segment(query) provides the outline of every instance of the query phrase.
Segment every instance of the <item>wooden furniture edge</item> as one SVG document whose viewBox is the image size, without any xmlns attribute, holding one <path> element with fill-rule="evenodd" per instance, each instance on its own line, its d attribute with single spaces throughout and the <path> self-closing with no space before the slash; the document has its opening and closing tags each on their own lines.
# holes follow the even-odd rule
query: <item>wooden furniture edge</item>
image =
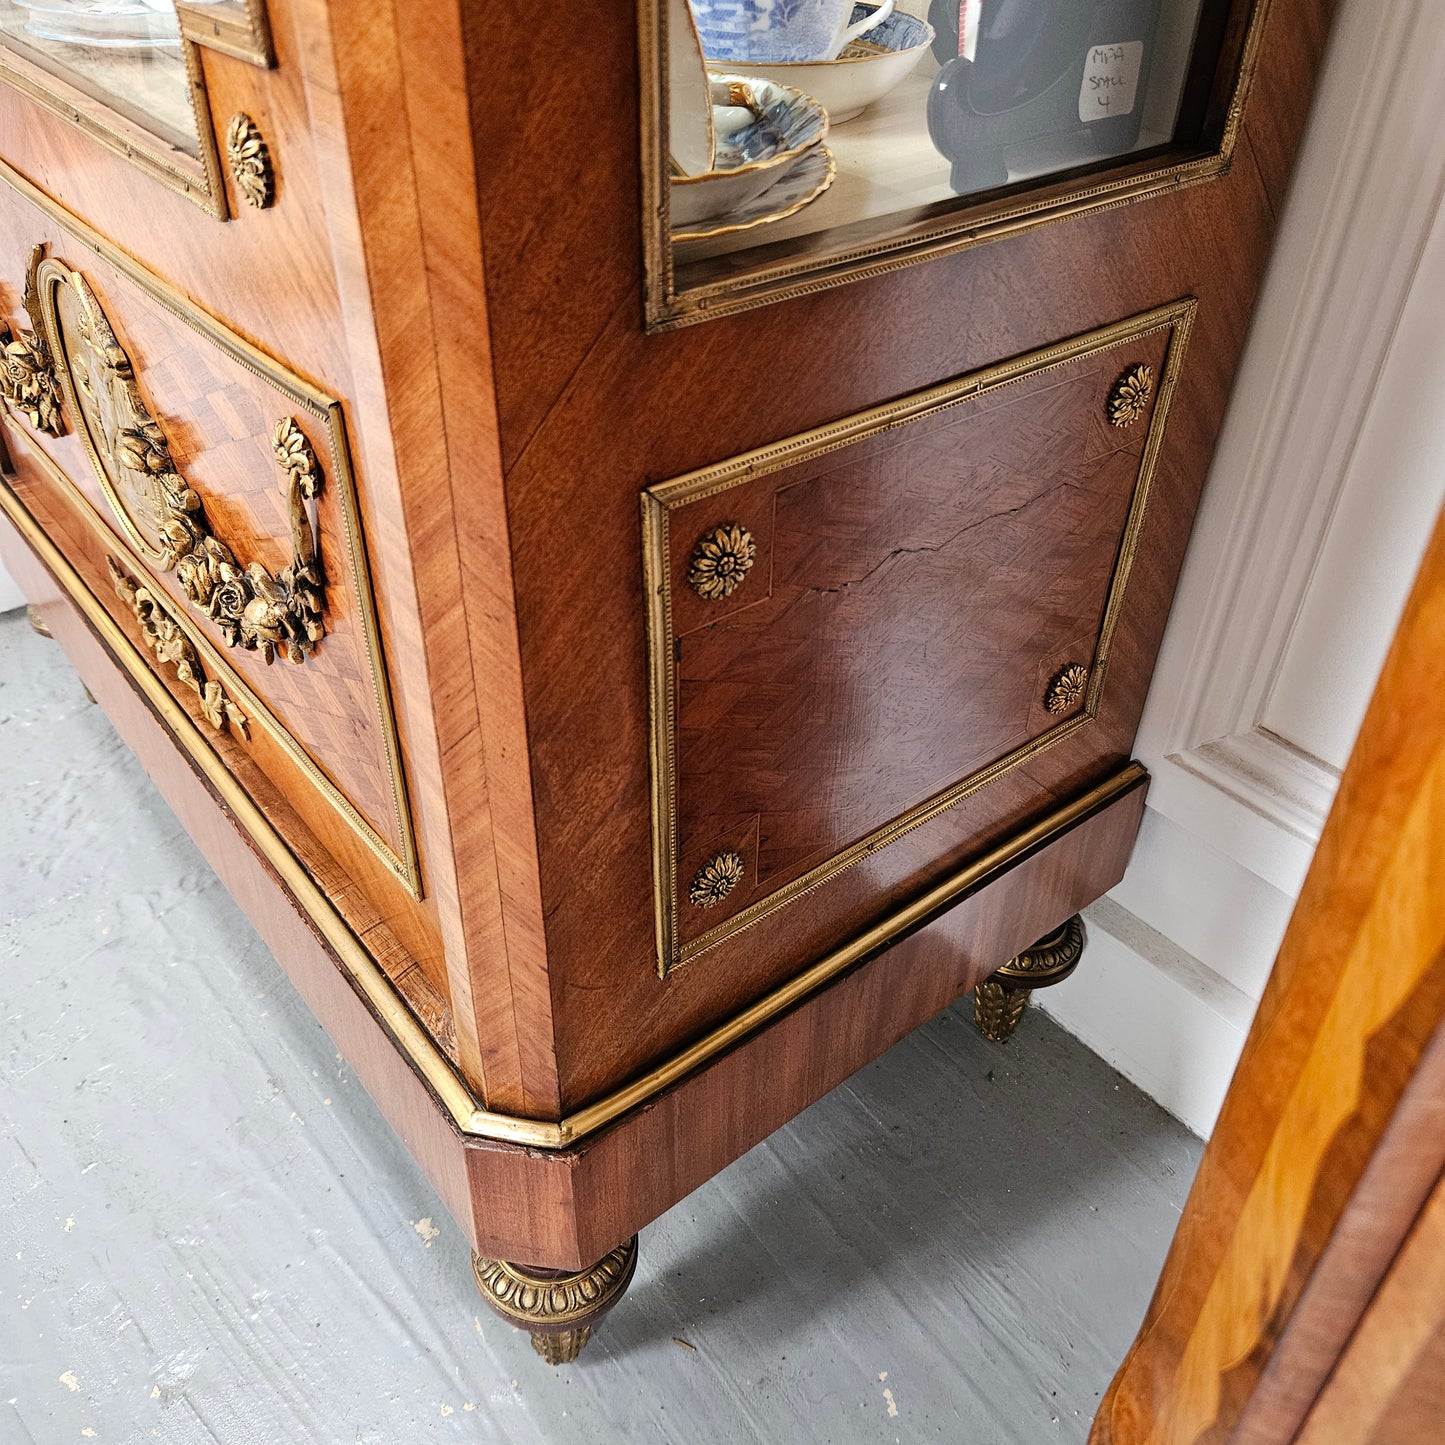
<svg viewBox="0 0 1445 1445">
<path fill-rule="evenodd" d="M 573 1150 L 572 1194 L 578 1268 L 638 1230 L 953 1002 L 997 968 L 1116 884 L 1124 873 L 1143 814 L 1148 779 L 1141 768 L 1123 789 L 1067 829 L 993 874 L 915 930 L 876 951 L 700 1068 Z M 486 1177 L 485 1161 L 470 1154 L 475 1190 Z"/>
<path fill-rule="evenodd" d="M 1445 803 L 1445 731 L 1437 701 L 1445 692 L 1445 522 L 1438 521 L 1367 713 L 1144 1322 L 1103 1400 L 1090 1437 L 1091 1445 L 1177 1445 L 1228 1439 L 1280 1445 L 1296 1436 L 1286 1417 L 1308 1407 L 1322 1379 L 1319 1352 L 1293 1333 L 1347 1332 L 1338 1297 L 1327 1311 L 1319 1303 L 1337 1237 L 1357 1205 L 1381 1194 L 1371 1165 L 1392 1142 L 1395 1119 L 1415 1110 L 1411 1090 L 1427 1081 L 1445 1020 L 1445 901 L 1438 820 Z M 1294 1381 L 1270 1380 L 1274 1356 L 1296 1351 Z M 1394 1210 L 1375 1209 L 1374 1225 L 1399 1239 L 1398 1200 Z M 1388 1248 L 1354 1262 L 1379 1272 Z M 1407 1178 L 1394 1181 L 1397 1193 L 1424 1186 Z"/>
<path fill-rule="evenodd" d="M 432 1068 L 417 1059 L 430 1043 L 378 968 L 363 979 L 324 927 L 331 904 L 279 842 L 269 850 L 243 826 L 244 794 L 228 798 L 202 767 L 177 734 L 195 726 L 59 554 L 6 487 L 0 490 L 10 527 L 0 528 L 6 560 L 110 718 L 285 970 L 476 1246 L 484 1253 L 562 1268 L 581 1268 L 631 1231 L 618 1221 L 648 1221 L 993 970 L 1004 953 L 1022 948 L 1059 919 L 1032 919 L 1022 901 L 1031 869 L 1064 849 L 1078 855 L 1098 819 L 1128 814 L 1128 832 L 1097 879 L 1083 863 L 1099 864 L 1106 851 L 1095 849 L 1075 867 L 1073 907 L 1081 906 L 1121 877 L 1142 805 L 1148 775 L 1132 764 L 934 888 L 663 1064 L 566 1120 L 550 1123 L 486 1114 L 431 1045 Z M 887 979 L 902 980 L 921 946 L 912 935 L 964 923 L 986 891 L 995 903 L 1006 891 L 1018 908 L 1005 944 L 947 970 L 932 969 L 922 1005 L 849 1003 Z M 832 1054 L 825 1074 L 798 1080 L 793 1093 L 770 1091 L 768 1106 L 755 1110 L 752 1088 L 729 1094 L 757 1059 L 840 1008 L 864 1007 L 862 1017 L 888 1020 Z M 664 1125 L 685 1142 L 693 1134 L 678 1123 L 696 1110 L 747 1107 L 748 1123 L 709 1145 L 694 1138 L 663 1184 L 655 1170 L 627 1170 L 626 1159 Z M 184 769 L 161 763 L 165 743 L 186 759 Z M 523 1212 L 508 1222 L 499 1206 Z"/>
</svg>

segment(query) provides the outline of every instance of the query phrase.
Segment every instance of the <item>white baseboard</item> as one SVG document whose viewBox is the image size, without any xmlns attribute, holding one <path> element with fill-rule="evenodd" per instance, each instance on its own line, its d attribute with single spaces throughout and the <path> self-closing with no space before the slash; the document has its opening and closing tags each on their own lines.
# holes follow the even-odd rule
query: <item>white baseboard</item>
<svg viewBox="0 0 1445 1445">
<path fill-rule="evenodd" d="M 1036 1005 L 1196 1133 L 1207 1139 L 1219 1113 L 1253 1013 L 1254 1000 L 1107 897 L 1084 912 L 1088 941 L 1083 963 L 1071 979 L 1034 995 Z"/>
<path fill-rule="evenodd" d="M 1038 1006 L 1202 1137 L 1211 1131 L 1292 910 L 1293 898 L 1152 808 L 1146 808 L 1137 846 L 1125 877 L 1111 893 L 1083 911 L 1089 938 L 1082 964 L 1072 979 L 1034 995 Z"/>
</svg>

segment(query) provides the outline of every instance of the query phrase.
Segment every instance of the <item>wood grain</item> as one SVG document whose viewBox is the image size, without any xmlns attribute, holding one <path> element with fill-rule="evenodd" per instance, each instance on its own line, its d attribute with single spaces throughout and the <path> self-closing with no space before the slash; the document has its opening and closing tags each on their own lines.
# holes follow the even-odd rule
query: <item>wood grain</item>
<svg viewBox="0 0 1445 1445">
<path fill-rule="evenodd" d="M 433 997 L 416 1011 L 450 1023 L 460 1073 L 488 1108 L 553 1121 L 640 1075 L 954 871 L 1119 770 L 1128 758 L 1192 517 L 1270 242 L 1275 200 L 1297 141 L 1329 0 L 1277 0 L 1246 126 L 1268 130 L 1223 179 L 835 290 L 663 335 L 644 334 L 636 106 L 596 102 L 638 93 L 634 0 L 547 7 L 273 0 L 274 71 L 208 53 L 202 59 L 217 122 L 242 109 L 257 120 L 278 168 L 277 205 L 219 224 L 12 93 L 0 91 L 0 128 L 15 195 L 0 203 L 14 247 L 37 227 L 68 255 L 118 246 L 219 320 L 344 402 L 428 898 L 411 922 L 258 743 L 266 812 L 329 862 L 325 885 L 376 938 L 392 978 L 409 976 L 387 937 L 414 951 Z M 1052 747 L 664 982 L 654 970 L 648 703 L 637 498 L 651 484 L 1193 294 L 1200 306 L 1109 660 L 1108 703 L 1081 745 Z M 1074 394 L 1061 387 L 928 447 L 889 446 L 759 495 L 778 587 L 794 591 L 761 645 L 744 608 L 721 630 L 686 627 L 688 764 L 708 786 L 687 792 L 689 850 L 717 834 L 730 757 L 754 747 L 744 788 L 768 879 L 794 878 L 812 857 L 1040 724 L 1031 704 L 1055 661 L 1098 635 L 1098 579 L 1109 565 L 1134 456 L 1077 419 Z M 1096 854 L 1070 845 L 1029 871 L 1038 895 L 1007 879 L 957 911 L 967 949 L 924 983 L 913 943 L 849 978 L 893 978 L 896 1002 L 837 987 L 824 1045 L 784 1031 L 704 1073 L 591 1149 L 543 1156 L 459 1141 L 378 1034 L 294 908 L 117 684 L 71 622 L 68 645 L 192 827 L 303 990 L 368 1065 L 362 1072 L 486 1252 L 570 1269 L 589 1262 L 756 1137 L 737 1117 L 774 1072 L 789 1080 L 758 1118 L 781 1120 L 1116 879 L 1137 817 L 1123 810 Z M 214 398 L 234 387 L 127 304 L 125 325 L 168 419 L 194 414 L 179 449 L 200 470 L 255 442 L 254 430 L 226 439 Z M 95 538 L 22 462 L 19 483 L 98 597 L 106 590 Z M 273 499 L 236 468 L 209 478 L 239 535 L 264 551 Z M 767 718 L 736 707 L 712 681 L 727 666 L 793 689 Z M 840 583 L 914 547 L 895 597 L 887 564 L 865 588 Z M 335 731 L 297 696 L 282 698 L 298 726 Z M 943 556 L 942 541 L 977 522 L 978 534 Z M 1034 498 L 1028 528 L 1001 515 Z"/>
<path fill-rule="evenodd" d="M 370 584 L 356 575 L 343 507 L 342 479 L 330 455 L 325 425 L 287 394 L 205 339 L 99 257 L 79 251 L 74 241 L 34 208 L 9 197 L 0 210 L 0 284 L 18 294 L 30 245 L 45 241 L 54 259 L 79 269 L 93 289 L 132 365 L 145 403 L 165 433 L 176 468 L 203 500 L 210 528 L 245 567 L 254 560 L 277 576 L 292 563 L 291 534 L 281 476 L 272 452 L 271 437 L 277 421 L 290 416 L 309 437 L 324 479 L 317 505 L 321 561 L 326 579 L 325 636 L 305 665 L 267 664 L 261 653 L 227 647 L 219 628 L 187 599 L 174 573 L 150 567 L 147 575 L 226 653 L 227 661 L 257 692 L 398 857 L 406 856 L 403 821 L 394 790 L 405 786 L 391 771 L 378 689 L 385 687 L 384 661 L 370 656 L 360 614 L 359 589 Z M 73 416 L 63 437 L 27 435 L 28 443 L 44 451 L 120 538 L 125 536 L 88 457 Z"/>
<path fill-rule="evenodd" d="M 1046 705 L 1052 681 L 1068 666 L 1095 667 L 1106 603 L 1136 489 L 1148 421 L 1120 430 L 1106 421 L 1107 400 L 1116 379 L 1135 363 L 1162 374 L 1168 329 L 1110 348 L 838 451 L 674 508 L 670 515 L 678 835 L 675 889 L 684 944 L 760 901 L 1081 711 L 1052 714 Z M 708 602 L 687 584 L 694 539 L 731 518 L 752 528 L 759 551 L 753 574 L 727 599 Z M 688 885 L 710 856 L 735 849 L 747 867 L 744 879 L 721 903 L 703 910 L 688 901 Z M 1065 742 L 1079 761 L 1090 756 L 1091 738 Z"/>
<path fill-rule="evenodd" d="M 585 157 L 566 141 L 597 93 L 632 93 L 637 62 L 629 5 L 614 3 L 534 14 L 468 10 L 465 30 L 470 66 L 488 72 L 487 100 L 471 111 L 496 385 L 561 1096 L 568 1108 L 596 1097 L 818 957 L 887 904 L 918 891 L 956 862 L 1128 756 L 1192 517 L 1270 242 L 1274 205 L 1245 145 L 1227 177 L 1164 197 L 1079 218 L 882 277 L 656 336 L 642 333 L 644 279 L 638 241 L 639 135 L 631 106 L 604 107 L 594 118 Z M 1188 294 L 1200 298 L 1196 329 L 1160 461 L 1159 492 L 1143 537 L 1111 668 L 1112 709 L 1087 758 L 1057 748 L 770 919 L 659 983 L 655 976 L 641 579 L 637 563 L 636 495 L 642 488 Z M 1309 69 L 1287 53 L 1294 26 L 1313 34 L 1330 10 L 1329 0 L 1279 0 L 1252 101 L 1270 118 L 1272 154 L 1292 155 L 1304 115 Z"/>
<path fill-rule="evenodd" d="M 491 390 L 492 362 L 467 116 L 469 103 L 456 8 L 447 3 L 349 10 L 309 1 L 296 9 L 336 260 L 356 381 L 357 424 L 371 440 L 378 503 L 367 533 L 389 562 L 396 585 L 381 590 L 413 677 L 400 688 L 419 718 L 412 756 L 416 791 L 434 841 L 432 883 L 440 901 L 452 1000 L 466 1072 L 490 1107 L 535 1117 L 555 1117 L 560 1110 L 532 807 L 531 762 L 520 685 L 520 659 Z"/>
<path fill-rule="evenodd" d="M 1445 1183 L 1439 1182 L 1364 1316 L 1297 1439 L 1299 1445 L 1425 1445 L 1438 1437 L 1445 1406 Z"/>
<path fill-rule="evenodd" d="M 1290 1441 L 1377 1282 L 1445 1163 L 1445 1037 L 1445 828 L 1445 726 L 1438 704 L 1445 691 L 1445 524 L 1438 525 L 1361 731 L 1144 1325 L 1094 1424 L 1094 1445 L 1135 1445 L 1232 1440 Z"/>
</svg>

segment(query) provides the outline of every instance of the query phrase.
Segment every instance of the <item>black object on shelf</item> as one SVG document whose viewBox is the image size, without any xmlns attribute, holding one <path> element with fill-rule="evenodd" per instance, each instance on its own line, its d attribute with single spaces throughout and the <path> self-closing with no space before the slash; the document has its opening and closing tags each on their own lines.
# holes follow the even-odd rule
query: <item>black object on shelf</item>
<svg viewBox="0 0 1445 1445">
<path fill-rule="evenodd" d="M 1137 144 L 1162 0 L 932 0 L 929 17 L 937 35 L 932 50 L 943 64 L 929 95 L 928 122 L 934 146 L 952 162 L 951 185 L 960 195 L 1008 184 L 1011 150 L 1027 174 L 1072 167 L 1127 152 Z M 971 12 L 977 31 L 965 35 Z"/>
</svg>

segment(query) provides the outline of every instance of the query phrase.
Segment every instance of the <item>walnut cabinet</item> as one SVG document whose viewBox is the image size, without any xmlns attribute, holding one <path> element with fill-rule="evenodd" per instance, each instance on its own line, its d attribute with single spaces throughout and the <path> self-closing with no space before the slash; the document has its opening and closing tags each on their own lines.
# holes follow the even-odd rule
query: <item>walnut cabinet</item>
<svg viewBox="0 0 1445 1445">
<path fill-rule="evenodd" d="M 1326 37 L 1328 0 L 1158 0 L 1094 6 L 1090 31 L 1059 31 L 1071 71 L 1018 101 L 1019 122 L 938 111 L 982 77 L 994 2 L 902 6 L 932 50 L 877 114 L 828 126 L 809 163 L 831 182 L 791 213 L 700 237 L 680 228 L 672 153 L 689 96 L 664 63 L 690 12 L 659 0 L 493 6 L 462 0 L 355 6 L 308 0 L 185 2 L 127 48 L 33 34 L 22 8 L 0 0 L 0 340 L 4 345 L 0 551 L 34 605 L 472 1240 L 482 1292 L 553 1360 L 571 1356 L 630 1280 L 639 1228 L 969 988 L 986 1031 L 1006 1037 L 1029 993 L 1079 964 L 1078 911 L 1122 877 L 1148 786 L 1130 748 Z M 1077 65 L 1139 112 L 1091 130 Z M 905 138 L 883 153 L 854 124 Z"/>
</svg>

